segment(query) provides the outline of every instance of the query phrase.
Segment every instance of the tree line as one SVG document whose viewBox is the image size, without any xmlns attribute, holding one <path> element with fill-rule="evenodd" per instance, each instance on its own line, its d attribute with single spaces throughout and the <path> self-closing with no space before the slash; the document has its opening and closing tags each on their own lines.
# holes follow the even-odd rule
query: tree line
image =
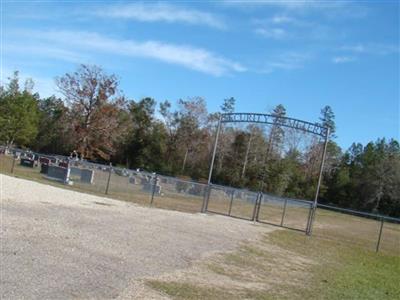
<svg viewBox="0 0 400 300">
<path fill-rule="evenodd" d="M 213 149 L 219 113 L 209 113 L 205 100 L 201 97 L 178 99 L 175 106 L 168 100 L 157 103 L 155 99 L 148 97 L 138 100 L 129 99 L 120 91 L 118 76 L 106 74 L 99 66 L 81 65 L 76 71 L 57 78 L 56 84 L 61 97 L 54 96 L 43 98 L 33 91 L 34 82 L 29 79 L 22 85 L 17 72 L 4 84 L 0 86 L 0 143 L 9 147 L 16 146 L 43 153 L 68 155 L 75 150 L 84 159 L 97 162 L 108 163 L 128 168 L 138 168 L 167 175 L 189 178 L 206 182 Z M 252 124 L 238 126 L 228 125 L 221 128 L 212 182 L 221 184 L 267 192 L 282 196 L 313 199 L 318 178 L 323 142 L 319 139 L 291 129 L 284 128 L 278 123 L 263 127 Z M 342 150 L 335 141 L 336 135 L 335 115 L 330 106 L 321 108 L 320 124 L 330 128 L 331 134 L 327 149 L 327 155 L 319 201 L 337 206 L 400 217 L 400 147 L 397 140 L 381 138 L 364 145 L 354 142 L 348 150 Z M 235 112 L 235 99 L 231 97 L 221 101 L 220 112 Z M 286 108 L 279 103 L 269 114 L 277 118 L 286 116 Z"/>
</svg>

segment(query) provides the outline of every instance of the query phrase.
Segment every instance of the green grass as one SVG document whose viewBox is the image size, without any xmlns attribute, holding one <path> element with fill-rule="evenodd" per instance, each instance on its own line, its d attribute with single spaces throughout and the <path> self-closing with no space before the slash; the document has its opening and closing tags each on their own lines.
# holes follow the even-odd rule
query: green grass
<svg viewBox="0 0 400 300">
<path fill-rule="evenodd" d="M 223 255 L 212 263 L 203 264 L 209 272 L 207 286 L 204 282 L 205 278 L 200 278 L 196 274 L 189 276 L 188 282 L 183 281 L 158 281 L 154 280 L 147 282 L 150 287 L 175 299 L 330 299 L 334 300 L 345 299 L 391 299 L 400 299 L 400 287 L 399 283 L 400 269 L 400 260 L 399 253 L 376 253 L 357 246 L 338 244 L 334 241 L 306 236 L 295 232 L 284 230 L 280 230 L 268 234 L 259 244 L 243 246 L 235 252 Z M 226 285 L 225 280 L 218 280 L 222 277 L 231 280 L 234 284 Z M 255 284 L 257 288 L 249 288 L 249 284 Z"/>
<path fill-rule="evenodd" d="M 309 274 L 311 275 L 309 284 L 299 290 L 302 297 L 316 299 L 400 299 L 400 287 L 399 283 L 400 269 L 400 253 L 395 251 L 391 253 L 376 253 L 359 246 L 350 244 L 339 244 L 335 241 L 323 239 L 316 237 L 310 237 L 298 235 L 292 232 L 284 231 L 272 233 L 270 239 L 272 243 L 280 247 L 305 257 L 317 263 L 309 269 Z"/>
</svg>

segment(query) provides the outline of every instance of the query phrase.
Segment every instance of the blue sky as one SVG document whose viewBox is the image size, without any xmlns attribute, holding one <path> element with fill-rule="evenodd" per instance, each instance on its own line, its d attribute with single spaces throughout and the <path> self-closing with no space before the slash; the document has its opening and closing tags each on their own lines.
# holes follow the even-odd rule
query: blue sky
<svg viewBox="0 0 400 300">
<path fill-rule="evenodd" d="M 232 96 L 237 99 L 237 112 L 268 112 L 279 102 L 286 107 L 289 116 L 310 121 L 317 121 L 322 106 L 331 105 L 336 115 L 338 144 L 347 149 L 353 141 L 365 143 L 378 137 L 399 138 L 399 1 L 305 1 L 173 1 L 169 2 L 95 1 L 2 1 L 2 19 L 1 78 L 3 82 L 15 70 L 19 70 L 23 78 L 32 77 L 41 96 L 48 96 L 56 92 L 53 78 L 75 70 L 80 63 L 96 64 L 119 76 L 122 90 L 127 97 L 136 100 L 149 95 L 159 101 L 167 99 L 173 102 L 180 98 L 203 96 L 207 102 L 209 111 L 217 111 L 223 99 Z"/>
</svg>

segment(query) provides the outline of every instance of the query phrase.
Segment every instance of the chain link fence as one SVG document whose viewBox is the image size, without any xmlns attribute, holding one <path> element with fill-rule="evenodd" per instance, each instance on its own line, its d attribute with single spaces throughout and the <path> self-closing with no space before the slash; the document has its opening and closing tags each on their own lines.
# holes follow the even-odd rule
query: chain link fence
<svg viewBox="0 0 400 300">
<path fill-rule="evenodd" d="M 335 240 L 339 243 L 353 244 L 362 247 L 377 251 L 393 252 L 400 256 L 400 219 L 368 213 L 321 204 L 318 204 L 318 208 L 316 211 L 316 218 L 313 230 L 313 234 L 325 239 Z"/>
<path fill-rule="evenodd" d="M 136 170 L 131 170 L 74 159 L 58 155 L 46 155 L 18 149 L 6 149 L 0 146 L 0 172 L 38 181 L 78 191 L 88 192 L 97 195 L 106 195 L 113 198 L 150 206 L 193 213 L 206 212 L 293 229 L 298 231 L 307 232 L 313 208 L 313 202 L 299 199 L 280 197 L 274 195 L 219 185 L 207 184 Z M 316 211 L 313 235 L 326 239 L 333 239 L 339 243 L 350 243 L 378 251 L 394 252 L 400 254 L 400 219 L 366 213 L 319 204 Z M 68 171 L 68 181 L 55 180 L 47 175 L 49 165 Z"/>
</svg>

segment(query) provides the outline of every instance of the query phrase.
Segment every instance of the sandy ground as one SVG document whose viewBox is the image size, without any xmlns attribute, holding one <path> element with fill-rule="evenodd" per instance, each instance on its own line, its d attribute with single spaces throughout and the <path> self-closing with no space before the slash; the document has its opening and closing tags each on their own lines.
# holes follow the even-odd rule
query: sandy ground
<svg viewBox="0 0 400 300">
<path fill-rule="evenodd" d="M 39 299 L 94 298 L 98 299 L 122 297 L 135 294 L 134 290 L 127 291 L 135 280 L 140 278 L 171 273 L 189 267 L 195 260 L 203 260 L 217 252 L 233 250 L 241 242 L 255 240 L 263 233 L 274 230 L 270 227 L 225 217 L 200 214 L 191 214 L 138 206 L 134 204 L 57 188 L 0 174 L 1 220 L 1 230 L 0 299 Z"/>
</svg>

